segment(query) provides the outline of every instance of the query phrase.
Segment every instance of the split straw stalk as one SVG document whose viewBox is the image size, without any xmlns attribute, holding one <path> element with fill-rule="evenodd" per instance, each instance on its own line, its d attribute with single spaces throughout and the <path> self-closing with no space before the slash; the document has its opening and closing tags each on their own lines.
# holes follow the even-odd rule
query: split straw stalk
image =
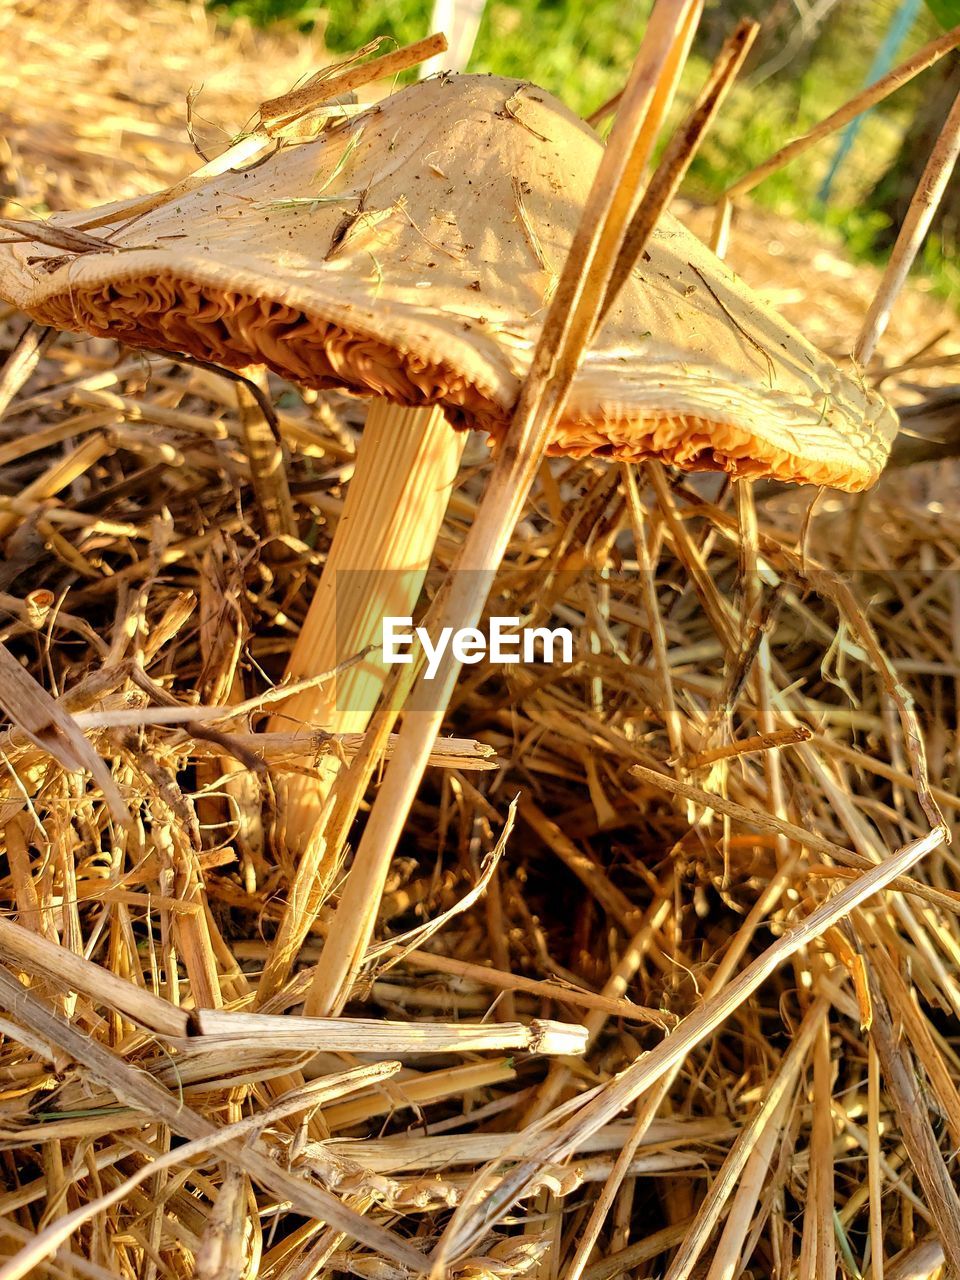
<svg viewBox="0 0 960 1280">
<path fill-rule="evenodd" d="M 491 583 L 555 427 L 582 352 L 598 322 L 642 178 L 663 118 L 653 115 L 654 102 L 664 111 L 671 95 L 661 92 L 666 68 L 679 75 L 674 49 L 698 0 L 669 5 L 662 0 L 655 7 L 620 110 L 552 302 L 510 428 L 501 445 L 490 482 L 450 579 L 431 613 L 434 633 L 446 625 L 458 629 L 476 624 Z M 305 1008 L 312 1014 L 338 1011 L 348 996 L 371 935 L 386 873 L 455 683 L 458 666 L 449 652 L 431 684 L 431 710 L 412 711 L 405 717 L 398 748 L 402 758 L 387 773 L 364 832 L 328 937 Z"/>
</svg>

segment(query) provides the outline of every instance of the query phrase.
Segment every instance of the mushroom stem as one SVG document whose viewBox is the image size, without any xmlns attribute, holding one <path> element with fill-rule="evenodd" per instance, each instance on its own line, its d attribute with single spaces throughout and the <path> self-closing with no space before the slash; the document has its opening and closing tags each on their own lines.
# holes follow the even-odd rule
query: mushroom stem
<svg viewBox="0 0 960 1280">
<path fill-rule="evenodd" d="M 452 429 L 438 408 L 407 408 L 379 400 L 371 404 L 357 454 L 356 466 L 323 571 L 287 667 L 287 678 L 300 679 L 329 669 L 370 647 L 381 644 L 384 617 L 412 615 L 441 527 L 467 435 Z M 315 726 L 334 733 L 363 733 L 389 671 L 377 653 L 373 654 L 321 687 L 311 688 L 287 700 L 269 725 L 272 732 L 289 731 L 292 722 L 304 725 L 306 745 Z M 302 852 L 340 764 L 335 756 L 326 756 L 319 764 L 319 777 L 291 776 L 285 783 L 281 800 L 286 848 L 296 855 Z"/>
</svg>

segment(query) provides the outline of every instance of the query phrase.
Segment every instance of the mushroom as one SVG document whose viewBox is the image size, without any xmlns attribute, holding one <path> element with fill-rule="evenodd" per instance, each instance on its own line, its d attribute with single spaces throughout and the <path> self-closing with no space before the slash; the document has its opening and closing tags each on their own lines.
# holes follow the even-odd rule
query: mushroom
<svg viewBox="0 0 960 1280">
<path fill-rule="evenodd" d="M 411 86 L 305 143 L 288 145 L 249 169 L 224 173 L 126 223 L 101 241 L 86 233 L 71 251 L 35 240 L 0 245 L 0 295 L 44 324 L 185 354 L 234 369 L 260 363 L 301 385 L 373 396 L 349 493 L 318 588 L 288 667 L 297 676 L 317 674 L 378 640 L 384 614 L 412 612 L 459 461 L 462 442 L 450 426 L 504 434 L 602 152 L 597 135 L 547 92 L 521 80 L 442 75 Z M 682 467 L 860 490 L 876 481 L 896 431 L 896 417 L 881 397 L 818 351 L 751 292 L 669 214 L 663 218 L 580 367 L 549 452 L 573 457 L 658 458 Z M 363 728 L 385 673 L 372 657 L 330 686 L 289 699 L 286 712 L 333 729 Z M 317 811 L 317 785 L 287 797 L 288 843 L 300 846 Z M 82 231 L 90 213 L 52 217 L 58 231 Z M 336 571 L 366 569 L 335 600 Z"/>
</svg>

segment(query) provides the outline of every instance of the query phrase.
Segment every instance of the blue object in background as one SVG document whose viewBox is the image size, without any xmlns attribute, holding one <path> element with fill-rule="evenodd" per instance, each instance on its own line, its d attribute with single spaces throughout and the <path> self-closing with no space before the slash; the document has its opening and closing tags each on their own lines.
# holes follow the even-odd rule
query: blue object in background
<svg viewBox="0 0 960 1280">
<path fill-rule="evenodd" d="M 903 0 L 871 65 L 864 87 L 868 87 L 888 72 L 893 66 L 898 51 L 919 13 L 921 0 Z M 828 203 L 830 192 L 837 173 L 852 148 L 867 112 L 850 121 L 845 129 L 835 156 L 818 192 L 818 199 L 823 205 Z"/>
</svg>

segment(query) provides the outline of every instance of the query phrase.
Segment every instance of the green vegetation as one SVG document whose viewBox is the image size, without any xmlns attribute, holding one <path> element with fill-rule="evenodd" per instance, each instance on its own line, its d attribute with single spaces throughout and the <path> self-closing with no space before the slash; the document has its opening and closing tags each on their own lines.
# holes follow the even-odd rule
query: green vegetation
<svg viewBox="0 0 960 1280">
<path fill-rule="evenodd" d="M 739 177 L 860 90 L 896 8 L 895 0 L 842 0 L 813 40 L 800 44 L 779 69 L 772 60 L 790 36 L 797 11 L 787 4 L 782 32 L 766 30 L 751 64 L 694 164 L 685 190 L 693 198 L 710 202 Z M 642 34 L 652 0 L 489 0 L 470 69 L 533 78 L 585 115 L 619 89 Z M 868 205 L 872 188 L 896 155 L 906 125 L 924 94 L 921 80 L 866 117 L 852 149 L 838 174 L 825 209 L 816 196 L 840 140 L 830 140 L 766 180 L 752 198 L 784 215 L 810 219 L 839 232 L 851 252 L 863 258 L 876 258 L 875 241 L 889 220 Z M 424 36 L 428 29 L 432 0 L 235 0 L 211 0 L 228 16 L 243 15 L 258 24 L 280 21 L 319 28 L 330 51 L 347 54 L 380 35 L 405 44 Z M 744 1 L 708 0 L 703 47 L 689 62 L 682 98 L 696 92 L 719 40 L 739 15 L 752 9 L 761 17 L 774 6 Z M 933 241 L 923 260 L 937 292 L 958 297 L 958 272 Z M 904 52 L 933 37 L 940 28 L 932 12 L 923 12 L 904 44 Z M 938 17 L 947 18 L 960 0 L 931 0 Z"/>
<path fill-rule="evenodd" d="M 471 69 L 531 77 L 565 98 L 576 110 L 588 109 L 620 89 L 625 70 L 637 48 L 650 8 L 649 0 L 625 4 L 617 0 L 489 0 Z M 427 34 L 433 0 L 332 0 L 324 5 L 308 0 L 219 0 L 216 6 L 260 24 L 280 20 L 302 25 L 319 24 L 329 49 L 346 54 L 381 35 L 405 45 Z"/>
<path fill-rule="evenodd" d="M 927 6 L 945 28 L 950 29 L 956 25 L 960 24 L 960 0 L 926 0 Z"/>
</svg>

